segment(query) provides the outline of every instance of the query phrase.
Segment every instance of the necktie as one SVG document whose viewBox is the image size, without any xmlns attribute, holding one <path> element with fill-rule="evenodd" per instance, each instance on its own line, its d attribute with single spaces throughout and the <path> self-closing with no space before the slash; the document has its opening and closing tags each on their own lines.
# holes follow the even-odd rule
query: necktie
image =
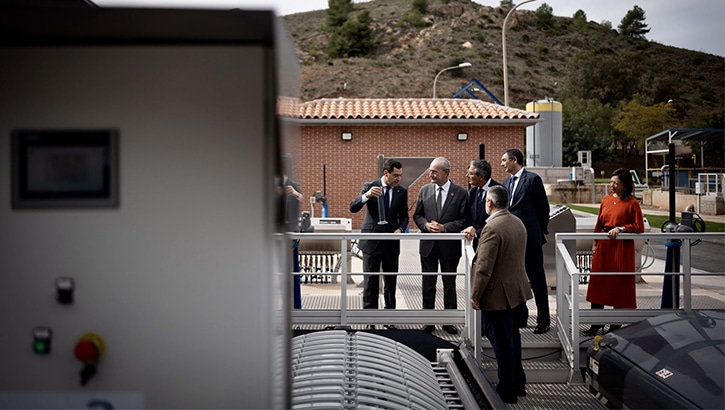
<svg viewBox="0 0 725 410">
<path fill-rule="evenodd" d="M 388 186 L 385 187 L 384 200 L 384 205 L 386 218 L 387 218 L 389 214 L 390 202 L 390 194 L 391 188 Z"/>
<path fill-rule="evenodd" d="M 517 178 L 516 176 L 512 176 L 510 180 L 509 189 L 510 199 L 510 203 L 514 202 L 513 201 L 513 197 L 515 185 L 515 182 Z"/>
<path fill-rule="evenodd" d="M 438 218 L 440 218 L 442 205 L 442 192 L 443 188 L 442 187 L 438 187 L 438 194 L 436 200 L 436 207 Z"/>
<path fill-rule="evenodd" d="M 478 195 L 477 209 L 476 209 L 479 213 L 483 211 L 484 209 L 484 201 L 485 191 L 483 188 L 479 188 Z"/>
</svg>

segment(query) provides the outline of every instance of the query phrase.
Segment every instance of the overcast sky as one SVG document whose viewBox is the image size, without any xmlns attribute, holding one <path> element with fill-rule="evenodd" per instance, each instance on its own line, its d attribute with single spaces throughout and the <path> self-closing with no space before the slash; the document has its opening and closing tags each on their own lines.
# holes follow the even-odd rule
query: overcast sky
<svg viewBox="0 0 725 410">
<path fill-rule="evenodd" d="M 575 12 L 580 9 L 586 13 L 588 20 L 600 23 L 604 20 L 610 21 L 615 30 L 627 12 L 637 5 L 646 12 L 646 22 L 651 30 L 645 38 L 663 44 L 725 56 L 725 1 L 721 0 L 538 0 L 519 7 L 523 10 L 535 10 L 545 2 L 553 8 L 553 15 L 571 18 Z M 274 9 L 277 14 L 282 15 L 327 8 L 328 0 L 93 0 L 100 5 L 197 7 L 266 9 Z M 473 0 L 477 3 L 490 6 L 500 6 L 500 0 Z M 360 0 L 352 0 L 356 3 L 365 2 Z M 513 2 L 518 5 L 522 0 Z M 429 0 L 430 4 L 438 0 Z"/>
</svg>

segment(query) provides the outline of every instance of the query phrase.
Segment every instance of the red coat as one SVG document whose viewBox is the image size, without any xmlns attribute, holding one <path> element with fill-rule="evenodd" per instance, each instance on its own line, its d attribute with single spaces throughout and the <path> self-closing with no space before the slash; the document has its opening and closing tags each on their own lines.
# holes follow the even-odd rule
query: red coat
<svg viewBox="0 0 725 410">
<path fill-rule="evenodd" d="M 644 233 L 644 223 L 642 211 L 636 198 L 631 196 L 624 200 L 610 194 L 605 196 L 602 200 L 594 232 L 599 233 L 605 232 L 614 227 L 623 227 L 625 233 Z M 585 300 L 594 303 L 621 308 L 636 308 L 636 291 L 634 275 L 591 275 Z M 633 240 L 614 240 L 606 239 L 597 241 L 592 263 L 591 272 L 635 272 L 635 249 Z"/>
</svg>

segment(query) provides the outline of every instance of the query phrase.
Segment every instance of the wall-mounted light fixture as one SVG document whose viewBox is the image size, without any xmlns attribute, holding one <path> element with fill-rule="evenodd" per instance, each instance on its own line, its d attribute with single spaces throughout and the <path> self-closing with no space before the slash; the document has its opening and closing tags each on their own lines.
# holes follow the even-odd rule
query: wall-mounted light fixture
<svg viewBox="0 0 725 410">
<path fill-rule="evenodd" d="M 458 141 L 466 141 L 468 137 L 468 134 L 466 133 L 458 133 L 457 136 Z"/>
<path fill-rule="evenodd" d="M 344 141 L 348 141 L 352 140 L 352 133 L 350 132 L 343 132 L 341 135 L 342 140 Z"/>
</svg>

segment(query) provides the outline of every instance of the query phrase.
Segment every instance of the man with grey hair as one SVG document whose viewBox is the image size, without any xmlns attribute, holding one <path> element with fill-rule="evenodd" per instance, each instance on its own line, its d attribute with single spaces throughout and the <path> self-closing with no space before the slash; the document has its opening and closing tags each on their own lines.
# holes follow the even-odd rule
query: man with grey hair
<svg viewBox="0 0 725 410">
<path fill-rule="evenodd" d="M 429 177 L 431 182 L 420 189 L 413 218 L 416 224 L 422 233 L 459 233 L 466 225 L 469 209 L 467 191 L 462 187 L 455 184 L 449 179 L 451 164 L 444 156 L 433 159 L 429 167 Z M 439 263 L 441 272 L 456 272 L 462 253 L 460 241 L 452 240 L 420 240 L 419 249 L 422 272 L 438 272 Z M 437 275 L 423 275 L 422 282 L 423 309 L 435 309 Z M 444 294 L 444 309 L 457 309 L 456 275 L 442 275 Z M 453 325 L 445 325 L 442 329 L 450 334 L 457 334 L 458 330 Z M 432 325 L 426 325 L 422 330 L 431 334 L 436 328 Z"/>
<path fill-rule="evenodd" d="M 486 213 L 485 204 L 486 193 L 489 188 L 498 185 L 498 182 L 491 178 L 492 168 L 490 164 L 485 160 L 481 159 L 471 161 L 467 174 L 468 180 L 471 187 L 469 191 L 469 198 L 470 216 L 467 224 L 469 225 L 462 232 L 468 240 L 473 241 L 472 246 L 475 251 L 481 231 L 489 215 Z"/>
<path fill-rule="evenodd" d="M 521 220 L 508 211 L 509 197 L 507 189 L 502 186 L 495 186 L 488 189 L 485 205 L 489 216 L 481 232 L 471 271 L 471 305 L 473 309 L 482 311 L 482 326 L 486 335 L 491 341 L 497 361 L 498 380 L 497 391 L 505 403 L 517 403 L 517 396 L 526 396 L 525 386 L 526 378 L 522 365 L 520 329 L 518 325 L 526 314 L 525 308 L 527 300 L 533 298 L 526 271 L 525 263 L 527 231 Z"/>
</svg>

